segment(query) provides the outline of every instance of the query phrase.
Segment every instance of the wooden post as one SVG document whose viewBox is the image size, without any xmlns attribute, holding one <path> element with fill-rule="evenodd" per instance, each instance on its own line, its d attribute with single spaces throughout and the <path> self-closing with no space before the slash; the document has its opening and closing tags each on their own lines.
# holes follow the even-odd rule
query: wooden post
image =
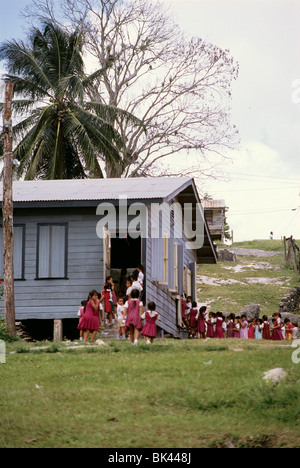
<svg viewBox="0 0 300 468">
<path fill-rule="evenodd" d="M 63 339 L 63 321 L 61 320 L 54 320 L 53 340 L 53 341 L 57 342 L 58 341 L 62 341 Z"/>
<path fill-rule="evenodd" d="M 287 255 L 286 242 L 286 238 L 285 235 L 283 240 L 284 250 L 284 263 L 286 267 L 287 264 Z"/>
<path fill-rule="evenodd" d="M 8 328 L 8 332 L 12 336 L 16 334 L 15 319 L 14 282 L 14 245 L 13 222 L 13 204 L 12 181 L 12 166 L 13 146 L 12 123 L 12 108 L 13 82 L 5 82 L 5 98 L 3 118 L 4 161 L 3 182 L 3 201 L 2 205 L 3 227 L 3 249 L 4 271 L 4 288 L 5 310 L 6 324 Z"/>
</svg>

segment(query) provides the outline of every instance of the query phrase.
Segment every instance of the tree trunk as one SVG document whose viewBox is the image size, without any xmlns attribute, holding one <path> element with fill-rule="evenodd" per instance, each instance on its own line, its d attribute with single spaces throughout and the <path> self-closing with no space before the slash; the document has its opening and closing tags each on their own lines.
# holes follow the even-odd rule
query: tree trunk
<svg viewBox="0 0 300 468">
<path fill-rule="evenodd" d="M 2 206 L 3 224 L 3 249 L 4 271 L 4 287 L 5 309 L 5 317 L 8 331 L 11 336 L 15 335 L 16 331 L 15 324 L 14 280 L 14 244 L 13 221 L 13 205 L 12 182 L 12 149 L 13 145 L 12 126 L 12 105 L 13 83 L 7 82 L 5 86 L 5 101 L 3 119 L 4 160 L 3 185 L 3 202 Z"/>
</svg>

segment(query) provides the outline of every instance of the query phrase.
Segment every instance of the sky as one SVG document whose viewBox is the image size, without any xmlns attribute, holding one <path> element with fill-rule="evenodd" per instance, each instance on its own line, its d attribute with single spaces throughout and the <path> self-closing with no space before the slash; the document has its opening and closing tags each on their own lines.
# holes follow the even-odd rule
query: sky
<svg viewBox="0 0 300 468">
<path fill-rule="evenodd" d="M 292 235 L 300 240 L 300 136 L 300 0 L 159 0 L 172 6 L 176 21 L 188 35 L 197 36 L 224 49 L 230 49 L 232 55 L 239 64 L 240 73 L 232 88 L 232 121 L 238 128 L 240 135 L 240 146 L 228 154 L 231 162 L 223 169 L 224 178 L 220 180 L 206 180 L 199 189 L 201 193 L 207 192 L 217 199 L 225 199 L 228 209 L 227 218 L 234 235 L 234 241 L 238 241 L 269 238 L 270 230 L 274 232 L 274 239 Z M 11 0 L 1 5 L 0 30 L 0 42 L 9 39 L 22 37 L 25 24 L 20 15 L 20 10 L 27 4 L 26 0 Z"/>
</svg>

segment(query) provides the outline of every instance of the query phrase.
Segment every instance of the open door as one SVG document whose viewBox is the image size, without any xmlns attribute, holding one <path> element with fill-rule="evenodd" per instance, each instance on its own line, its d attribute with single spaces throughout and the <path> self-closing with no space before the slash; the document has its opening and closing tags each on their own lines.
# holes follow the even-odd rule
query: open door
<svg viewBox="0 0 300 468">
<path fill-rule="evenodd" d="M 106 277 L 110 275 L 111 265 L 111 241 L 110 232 L 104 226 L 103 246 L 103 256 L 104 260 L 103 264 L 104 270 L 103 272 L 104 276 L 104 283 L 106 279 Z"/>
</svg>

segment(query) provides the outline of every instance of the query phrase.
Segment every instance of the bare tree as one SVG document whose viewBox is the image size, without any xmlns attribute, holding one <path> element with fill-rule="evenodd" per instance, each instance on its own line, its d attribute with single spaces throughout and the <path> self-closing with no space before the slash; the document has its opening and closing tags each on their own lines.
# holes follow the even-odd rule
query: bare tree
<svg viewBox="0 0 300 468">
<path fill-rule="evenodd" d="M 144 128 L 133 129 L 117 120 L 114 122 L 126 143 L 126 148 L 122 155 L 122 163 L 105 165 L 106 177 L 113 177 L 167 174 L 171 175 L 192 173 L 196 176 L 207 171 L 207 175 L 212 176 L 217 165 L 226 158 L 226 149 L 233 147 L 236 142 L 237 131 L 230 121 L 231 86 L 238 73 L 238 65 L 231 56 L 229 50 L 224 50 L 197 37 L 187 38 L 174 22 L 170 13 L 161 3 L 147 0 L 76 0 L 31 0 L 31 6 L 27 8 L 27 15 L 64 22 L 84 28 L 87 47 L 87 62 L 94 63 L 94 68 L 107 68 L 97 85 L 89 97 L 94 102 L 100 102 L 125 109 L 143 121 Z M 188 160 L 187 168 L 179 168 L 178 161 L 182 161 L 189 154 L 194 156 Z"/>
</svg>

